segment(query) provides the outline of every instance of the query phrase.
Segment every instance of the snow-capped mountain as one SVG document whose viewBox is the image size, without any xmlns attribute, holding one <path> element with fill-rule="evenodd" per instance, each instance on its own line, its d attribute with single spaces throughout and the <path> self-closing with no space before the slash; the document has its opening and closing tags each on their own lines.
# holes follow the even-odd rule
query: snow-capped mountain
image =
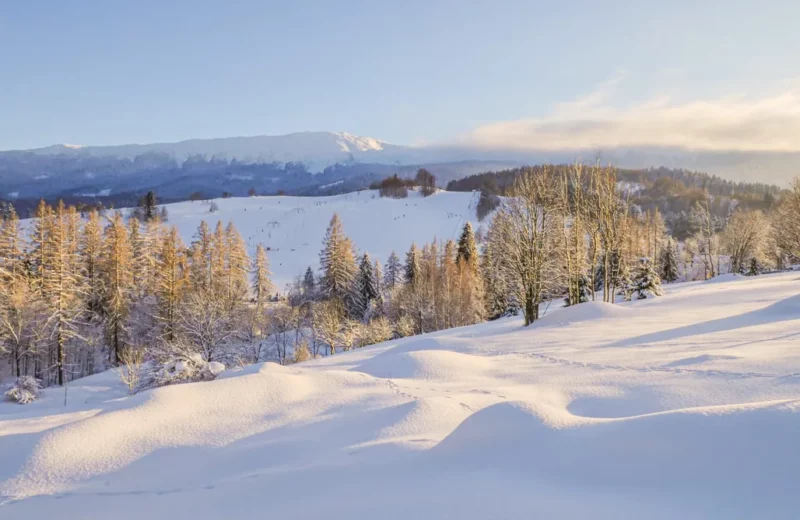
<svg viewBox="0 0 800 520">
<path fill-rule="evenodd" d="M 134 159 L 138 156 L 150 154 L 164 154 L 177 161 L 182 162 L 196 155 L 206 159 L 231 160 L 254 163 L 302 163 L 311 173 L 317 173 L 334 164 L 353 162 L 368 162 L 380 152 L 396 152 L 405 147 L 391 145 L 371 137 L 362 137 L 343 132 L 301 132 L 276 136 L 257 136 L 186 140 L 172 143 L 132 144 L 108 146 L 91 146 L 62 144 L 31 150 L 33 154 L 56 155 L 61 154 Z"/>
</svg>

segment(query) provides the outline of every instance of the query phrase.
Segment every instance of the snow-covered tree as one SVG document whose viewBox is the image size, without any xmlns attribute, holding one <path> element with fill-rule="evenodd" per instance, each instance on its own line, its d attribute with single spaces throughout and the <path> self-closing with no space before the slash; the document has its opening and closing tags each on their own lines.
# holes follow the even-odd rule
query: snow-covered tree
<svg viewBox="0 0 800 520">
<path fill-rule="evenodd" d="M 339 301 L 350 315 L 357 314 L 361 304 L 360 294 L 358 293 L 357 280 L 358 267 L 357 267 L 351 241 L 345 236 L 341 222 L 336 213 L 331 220 L 323 242 L 323 249 L 320 254 L 320 262 L 322 274 L 320 282 L 320 287 L 325 297 Z"/>
<path fill-rule="evenodd" d="M 661 251 L 661 276 L 662 280 L 668 283 L 674 282 L 678 279 L 679 275 L 678 265 L 674 246 L 671 240 Z"/>
<path fill-rule="evenodd" d="M 635 294 L 637 299 L 645 299 L 651 296 L 661 296 L 663 293 L 661 287 L 661 280 L 648 258 L 641 258 L 636 270 L 632 288 Z"/>
<path fill-rule="evenodd" d="M 475 235 L 472 226 L 470 222 L 466 222 L 458 241 L 457 256 L 456 262 L 462 261 L 476 268 L 478 264 L 478 248 L 475 239 Z"/>
<path fill-rule="evenodd" d="M 379 289 L 376 275 L 371 258 L 366 252 L 362 257 L 359 265 L 358 284 L 364 311 L 366 312 L 374 303 L 379 297 Z"/>
<path fill-rule="evenodd" d="M 272 285 L 270 279 L 269 265 L 265 249 L 263 245 L 259 244 L 256 249 L 256 253 L 251 270 L 252 287 L 253 297 L 257 307 L 262 308 L 268 300 Z"/>
<path fill-rule="evenodd" d="M 412 243 L 410 248 L 406 255 L 406 262 L 404 268 L 404 274 L 405 282 L 412 285 L 421 279 L 421 275 L 420 254 L 416 244 Z"/>
<path fill-rule="evenodd" d="M 399 258 L 393 250 L 389 256 L 385 266 L 384 275 L 384 287 L 388 292 L 395 288 L 398 284 L 402 283 L 403 277 L 402 265 L 401 264 Z"/>
</svg>

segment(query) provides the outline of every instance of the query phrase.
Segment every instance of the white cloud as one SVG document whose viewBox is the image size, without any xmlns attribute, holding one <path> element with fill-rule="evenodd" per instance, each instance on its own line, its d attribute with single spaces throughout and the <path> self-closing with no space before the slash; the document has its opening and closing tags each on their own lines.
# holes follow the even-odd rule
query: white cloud
<svg viewBox="0 0 800 520">
<path fill-rule="evenodd" d="M 465 138 L 469 144 L 493 148 L 557 150 L 564 149 L 589 149 L 643 146 L 678 147 L 696 150 L 727 151 L 800 151 L 800 84 L 795 81 L 782 83 L 783 91 L 756 97 L 740 95 L 688 102 L 677 102 L 667 96 L 655 97 L 644 102 L 620 108 L 612 105 L 611 100 L 615 89 L 625 76 L 619 75 L 601 85 L 594 91 L 573 101 L 556 105 L 546 117 L 495 122 L 478 127 Z"/>
</svg>

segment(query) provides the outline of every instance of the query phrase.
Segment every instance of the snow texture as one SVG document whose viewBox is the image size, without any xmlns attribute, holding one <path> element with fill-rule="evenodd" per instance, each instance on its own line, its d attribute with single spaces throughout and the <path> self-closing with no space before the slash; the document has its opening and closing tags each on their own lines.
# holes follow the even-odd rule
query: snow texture
<svg viewBox="0 0 800 520">
<path fill-rule="evenodd" d="M 800 439 L 800 303 L 798 274 L 792 272 L 708 283 L 670 284 L 663 297 L 616 305 L 593 303 L 551 309 L 539 323 L 524 329 L 518 317 L 394 341 L 286 367 L 270 363 L 223 371 L 215 380 L 154 389 L 129 397 L 113 371 L 78 380 L 69 388 L 66 408 L 63 389 L 49 388 L 30 406 L 0 403 L 0 517 L 6 520 L 34 518 L 194 519 L 319 518 L 454 518 L 665 519 L 798 518 Z"/>
</svg>

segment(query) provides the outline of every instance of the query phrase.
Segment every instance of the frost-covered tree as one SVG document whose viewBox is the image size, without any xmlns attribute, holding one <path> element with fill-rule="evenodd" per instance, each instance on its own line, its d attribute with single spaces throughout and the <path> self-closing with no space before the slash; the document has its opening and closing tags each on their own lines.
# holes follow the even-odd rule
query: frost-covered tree
<svg viewBox="0 0 800 520">
<path fill-rule="evenodd" d="M 103 279 L 103 311 L 107 343 L 110 348 L 109 359 L 114 365 L 119 360 L 127 342 L 125 325 L 130 307 L 132 283 L 133 282 L 131 269 L 132 253 L 129 241 L 129 236 L 121 214 L 117 211 L 111 218 L 105 230 L 103 249 L 101 260 Z"/>
<path fill-rule="evenodd" d="M 472 226 L 470 222 L 466 222 L 458 241 L 457 256 L 456 261 L 462 261 L 476 268 L 478 264 L 478 248 L 475 239 L 475 235 Z"/>
<path fill-rule="evenodd" d="M 639 262 L 635 274 L 632 287 L 637 299 L 645 299 L 651 296 L 661 296 L 663 293 L 661 287 L 661 280 L 648 258 L 642 258 Z"/>
<path fill-rule="evenodd" d="M 671 240 L 661 251 L 661 276 L 662 280 L 668 283 L 675 282 L 679 276 L 678 264 L 674 246 Z"/>
<path fill-rule="evenodd" d="M 410 248 L 406 255 L 406 260 L 404 268 L 404 274 L 405 282 L 412 285 L 421 279 L 421 264 L 420 253 L 416 245 L 413 242 Z"/>
<path fill-rule="evenodd" d="M 399 258 L 393 250 L 389 256 L 385 266 L 384 275 L 384 287 L 388 292 L 395 288 L 398 284 L 402 283 L 403 277 L 403 270 Z"/>
<path fill-rule="evenodd" d="M 252 290 L 254 300 L 258 308 L 262 308 L 268 300 L 272 285 L 270 279 L 269 263 L 264 246 L 259 244 L 256 249 L 256 254 L 251 268 Z"/>
<path fill-rule="evenodd" d="M 757 258 L 753 257 L 750 261 L 749 266 L 747 273 L 748 276 L 756 276 L 760 274 L 761 270 L 760 266 L 758 262 Z"/>
<path fill-rule="evenodd" d="M 313 297 L 316 291 L 316 282 L 312 268 L 309 266 L 306 271 L 303 280 L 302 286 L 304 294 L 308 297 Z"/>
<path fill-rule="evenodd" d="M 377 279 L 371 259 L 367 253 L 362 256 L 359 267 L 358 285 L 364 312 L 371 308 L 374 303 L 379 297 L 379 291 Z"/>
<path fill-rule="evenodd" d="M 355 261 L 355 257 L 351 241 L 345 236 L 341 222 L 337 214 L 334 214 L 331 220 L 323 242 L 323 249 L 320 254 L 320 262 L 322 274 L 320 282 L 320 287 L 323 294 L 327 298 L 339 301 L 349 314 L 357 314 L 360 307 L 360 294 L 358 294 L 357 279 L 358 268 Z"/>
</svg>

